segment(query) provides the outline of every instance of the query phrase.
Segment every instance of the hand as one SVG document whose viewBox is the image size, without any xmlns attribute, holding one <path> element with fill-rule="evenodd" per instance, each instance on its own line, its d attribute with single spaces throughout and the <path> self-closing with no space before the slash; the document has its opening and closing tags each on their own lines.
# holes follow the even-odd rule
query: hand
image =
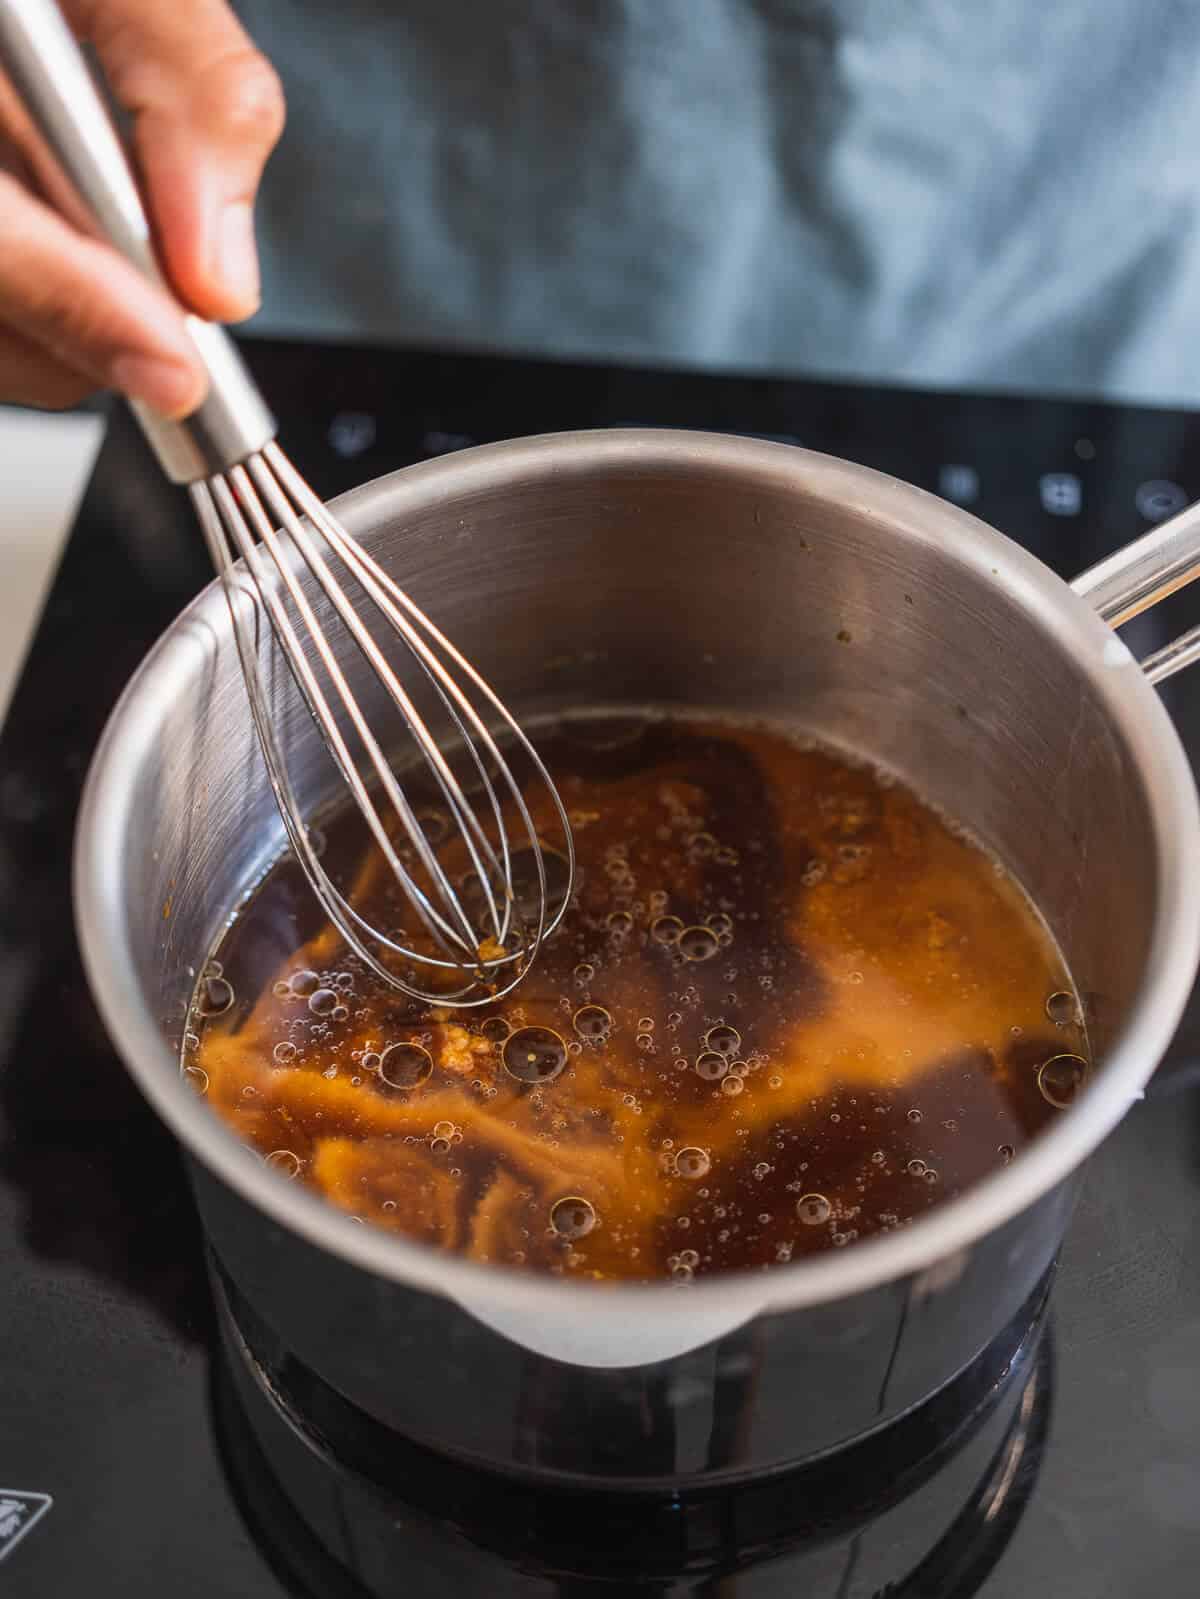
<svg viewBox="0 0 1200 1599">
<path fill-rule="evenodd" d="M 260 301 L 252 206 L 263 167 L 283 128 L 284 104 L 277 77 L 222 0 L 61 0 L 75 32 L 93 44 L 115 96 L 132 115 L 136 162 L 164 267 L 181 304 L 210 320 L 235 321 L 252 314 Z M 0 401 L 51 407 L 70 406 L 96 387 L 113 386 L 171 418 L 189 414 L 204 396 L 205 378 L 178 305 L 108 246 L 79 233 L 35 195 L 30 176 L 38 167 L 38 138 L 7 80 L 0 73 Z"/>
</svg>

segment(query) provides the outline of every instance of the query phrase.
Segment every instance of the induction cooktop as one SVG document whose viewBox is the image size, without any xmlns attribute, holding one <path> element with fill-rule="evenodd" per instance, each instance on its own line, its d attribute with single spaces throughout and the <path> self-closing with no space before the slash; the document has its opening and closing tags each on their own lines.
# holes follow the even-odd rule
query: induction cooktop
<svg viewBox="0 0 1200 1599">
<path fill-rule="evenodd" d="M 960 1413 L 917 1417 L 879 1450 L 733 1493 L 638 1501 L 544 1492 L 470 1473 L 395 1439 L 374 1439 L 285 1358 L 268 1367 L 208 1266 L 179 1156 L 115 1060 L 83 981 L 69 910 L 69 843 L 83 774 L 106 715 L 142 653 L 209 574 L 186 498 L 161 482 L 133 426 L 117 408 L 0 739 L 0 1590 L 19 1599 L 95 1596 L 250 1599 L 447 1595 L 710 1595 L 733 1599 L 1054 1595 L 1055 1599 L 1193 1595 L 1200 1561 L 1200 1006 L 1193 1005 L 1147 1094 L 1091 1163 L 1046 1311 L 1040 1302 Z M 540 363 L 461 354 L 258 341 L 246 347 L 295 461 L 324 496 L 420 459 L 504 436 L 620 424 L 707 428 L 769 437 L 857 459 L 958 501 L 1069 575 L 1200 495 L 1200 415 L 1087 404 Z M 1125 631 L 1139 654 L 1193 622 L 1199 600 L 1185 591 Z M 1163 695 L 1194 758 L 1200 755 L 1200 671 L 1165 684 Z"/>
</svg>

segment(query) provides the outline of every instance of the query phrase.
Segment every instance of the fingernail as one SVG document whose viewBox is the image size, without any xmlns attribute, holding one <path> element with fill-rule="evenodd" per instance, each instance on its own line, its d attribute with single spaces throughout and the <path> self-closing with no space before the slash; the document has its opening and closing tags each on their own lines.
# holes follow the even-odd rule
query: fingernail
<svg viewBox="0 0 1200 1599">
<path fill-rule="evenodd" d="M 260 277 L 251 205 L 236 202 L 225 207 L 218 224 L 216 247 L 216 272 L 227 293 L 245 308 L 245 314 L 249 315 L 258 307 L 260 299 Z"/>
<path fill-rule="evenodd" d="M 203 379 L 189 366 L 155 357 L 124 353 L 113 362 L 110 375 L 113 386 L 131 398 L 141 401 L 165 417 L 176 419 L 189 414 L 202 401 L 204 390 Z"/>
</svg>

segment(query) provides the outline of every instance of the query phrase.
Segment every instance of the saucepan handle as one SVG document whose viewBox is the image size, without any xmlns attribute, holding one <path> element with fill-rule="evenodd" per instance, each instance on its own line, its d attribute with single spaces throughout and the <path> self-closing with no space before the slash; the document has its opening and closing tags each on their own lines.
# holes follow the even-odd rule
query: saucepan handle
<svg viewBox="0 0 1200 1599">
<path fill-rule="evenodd" d="M 1093 606 L 1101 618 L 1115 629 L 1200 576 L 1200 501 L 1187 508 L 1077 576 L 1071 583 L 1073 590 Z M 1150 681 L 1157 684 L 1200 658 L 1200 625 L 1155 650 L 1140 663 Z"/>
</svg>

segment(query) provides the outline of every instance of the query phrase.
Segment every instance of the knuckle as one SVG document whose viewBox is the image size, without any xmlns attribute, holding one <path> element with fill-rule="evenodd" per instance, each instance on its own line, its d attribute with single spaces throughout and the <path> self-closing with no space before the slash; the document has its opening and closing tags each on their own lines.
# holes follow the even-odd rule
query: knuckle
<svg viewBox="0 0 1200 1599">
<path fill-rule="evenodd" d="M 100 293 L 85 296 L 77 293 L 70 282 L 52 273 L 46 273 L 36 287 L 28 288 L 23 314 L 18 319 L 37 340 L 57 356 L 67 361 L 82 360 L 91 368 L 102 362 L 111 348 L 120 342 L 118 320 L 107 296 Z"/>
<path fill-rule="evenodd" d="M 12 347 L 0 347 L 0 403 L 35 406 L 42 409 L 63 410 L 76 406 L 95 390 L 96 385 L 85 376 L 21 341 L 14 341 Z"/>
<path fill-rule="evenodd" d="M 95 392 L 95 384 L 58 366 L 48 364 L 44 372 L 30 378 L 23 396 L 18 396 L 15 402 L 53 411 L 64 411 L 74 408 Z"/>
<path fill-rule="evenodd" d="M 0 297 L 0 319 L 26 332 L 33 332 L 40 343 L 59 349 L 77 342 L 81 323 L 86 323 L 88 312 L 81 298 L 70 293 L 57 262 L 46 260 L 30 226 L 30 198 L 12 176 L 0 172 L 0 241 L 4 254 L 3 293 Z"/>
<path fill-rule="evenodd" d="M 95 307 L 74 295 L 53 276 L 47 275 L 35 286 L 30 286 L 27 311 L 38 330 L 40 338 L 56 351 L 65 351 L 89 346 L 94 342 L 100 320 Z"/>
<path fill-rule="evenodd" d="M 268 61 L 256 51 L 248 50 L 223 58 L 210 69 L 205 97 L 227 132 L 235 138 L 248 139 L 268 149 L 277 141 L 283 130 L 286 115 L 284 95 L 278 75 Z"/>
</svg>

